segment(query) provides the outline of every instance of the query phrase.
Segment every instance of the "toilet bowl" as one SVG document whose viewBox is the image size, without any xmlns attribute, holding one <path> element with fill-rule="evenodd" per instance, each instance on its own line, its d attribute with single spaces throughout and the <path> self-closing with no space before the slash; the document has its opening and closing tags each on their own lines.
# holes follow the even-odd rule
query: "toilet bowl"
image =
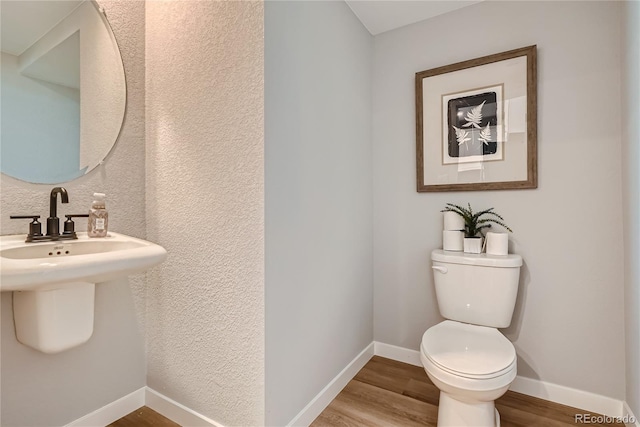
<svg viewBox="0 0 640 427">
<path fill-rule="evenodd" d="M 516 355 L 514 347 L 497 329 L 446 320 L 426 331 L 423 337 L 420 350 L 422 363 L 428 376 L 440 391 L 438 427 L 468 426 L 491 427 L 500 425 L 499 416 L 495 408 L 494 401 L 505 393 L 516 376 Z"/>
<path fill-rule="evenodd" d="M 440 391 L 437 426 L 442 427 L 500 427 L 500 418 L 493 402 L 505 393 L 517 375 L 517 359 L 514 345 L 496 328 L 504 328 L 510 325 L 518 289 L 519 273 L 523 259 L 518 255 L 494 256 L 483 254 L 470 254 L 433 250 L 432 255 L 435 288 L 439 311 L 446 320 L 430 328 L 424 333 L 420 348 L 421 360 L 426 373 Z"/>
</svg>

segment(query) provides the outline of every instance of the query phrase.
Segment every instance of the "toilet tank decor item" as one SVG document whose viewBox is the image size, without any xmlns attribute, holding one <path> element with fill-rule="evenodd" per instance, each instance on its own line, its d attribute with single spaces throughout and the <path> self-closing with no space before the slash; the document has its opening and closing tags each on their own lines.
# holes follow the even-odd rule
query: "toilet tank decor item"
<svg viewBox="0 0 640 427">
<path fill-rule="evenodd" d="M 464 233 L 464 218 L 454 211 L 450 211 L 448 212 L 443 212 L 443 238 L 442 249 L 448 251 L 463 251 Z"/>
<path fill-rule="evenodd" d="M 537 51 L 534 45 L 417 72 L 415 76 L 416 154 L 417 192 L 425 192 L 515 189 L 537 188 Z"/>
<path fill-rule="evenodd" d="M 488 255 L 497 255 L 504 256 L 509 254 L 508 246 L 508 233 L 500 232 L 487 232 L 485 236 L 485 250 Z"/>
<path fill-rule="evenodd" d="M 493 210 L 494 208 L 485 209 L 480 211 L 474 212 L 469 202 L 467 208 L 451 203 L 446 203 L 446 207 L 440 212 L 454 212 L 461 216 L 464 221 L 464 232 L 465 236 L 464 243 L 464 252 L 471 253 L 482 253 L 482 240 L 484 236 L 484 230 L 492 227 L 492 224 L 500 225 L 511 233 L 512 231 L 504 222 L 504 218 Z"/>
</svg>

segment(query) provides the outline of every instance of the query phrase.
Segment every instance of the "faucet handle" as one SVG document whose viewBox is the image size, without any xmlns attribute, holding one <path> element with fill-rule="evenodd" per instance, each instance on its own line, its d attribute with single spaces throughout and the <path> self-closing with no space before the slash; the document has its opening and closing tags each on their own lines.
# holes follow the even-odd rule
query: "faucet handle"
<svg viewBox="0 0 640 427">
<path fill-rule="evenodd" d="M 75 230 L 75 224 L 72 218 L 84 217 L 88 217 L 88 214 L 72 214 L 64 216 L 68 219 L 64 223 L 64 230 L 62 236 L 68 237 L 73 239 L 77 238 Z"/>
<path fill-rule="evenodd" d="M 27 235 L 26 242 L 31 242 L 35 238 L 42 236 L 41 229 L 41 224 L 38 220 L 40 217 L 40 215 L 11 215 L 9 219 L 30 219 L 33 221 L 29 225 L 29 234 Z"/>
</svg>

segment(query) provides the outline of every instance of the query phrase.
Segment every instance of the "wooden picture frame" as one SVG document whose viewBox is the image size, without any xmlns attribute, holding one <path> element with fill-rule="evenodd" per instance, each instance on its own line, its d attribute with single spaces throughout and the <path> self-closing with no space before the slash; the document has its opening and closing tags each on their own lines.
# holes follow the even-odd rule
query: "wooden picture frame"
<svg viewBox="0 0 640 427">
<path fill-rule="evenodd" d="M 537 188 L 537 51 L 534 45 L 419 72 L 415 74 L 417 191 L 423 192 L 528 189 Z"/>
</svg>

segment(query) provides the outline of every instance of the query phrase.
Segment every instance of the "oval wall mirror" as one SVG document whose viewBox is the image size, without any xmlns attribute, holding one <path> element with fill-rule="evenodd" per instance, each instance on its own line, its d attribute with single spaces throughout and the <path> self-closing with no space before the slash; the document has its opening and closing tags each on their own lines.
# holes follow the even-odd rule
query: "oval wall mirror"
<svg viewBox="0 0 640 427">
<path fill-rule="evenodd" d="M 120 133 L 126 106 L 126 84 L 123 64 L 115 38 L 105 15 L 93 0 L 60 1 L 54 0 L 35 1 L 1 0 L 0 4 L 1 12 L 1 81 L 0 172 L 18 179 L 32 183 L 53 184 L 69 181 L 84 175 L 100 164 L 111 151 Z"/>
</svg>

